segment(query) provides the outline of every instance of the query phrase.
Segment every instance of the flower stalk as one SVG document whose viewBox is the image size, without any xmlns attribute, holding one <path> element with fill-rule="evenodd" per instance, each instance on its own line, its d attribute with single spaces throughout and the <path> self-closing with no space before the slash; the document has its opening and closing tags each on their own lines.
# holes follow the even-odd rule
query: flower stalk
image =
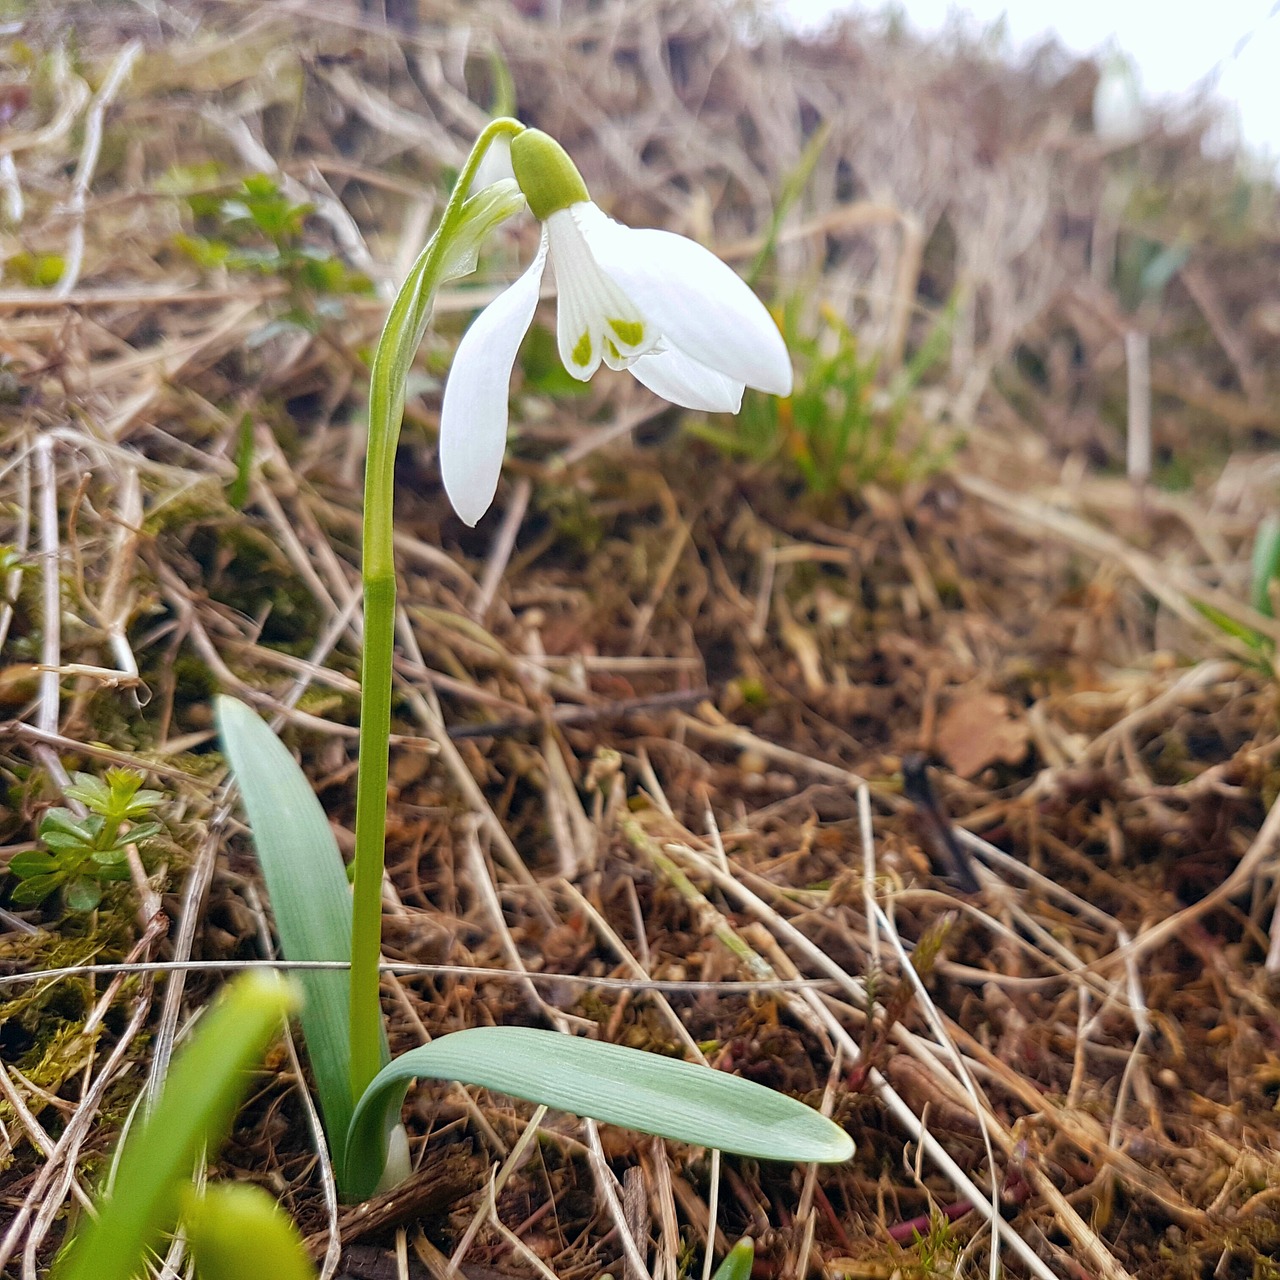
<svg viewBox="0 0 1280 1280">
<path fill-rule="evenodd" d="M 514 192 L 507 193 L 507 205 L 491 209 L 482 194 L 468 201 L 468 192 L 485 153 L 498 137 L 518 135 L 525 127 L 513 118 L 498 118 L 480 134 L 456 182 L 437 231 L 415 263 L 388 316 L 372 365 L 364 498 L 362 570 L 364 621 L 355 833 L 353 925 L 350 985 L 351 1082 L 353 1099 L 359 1099 L 382 1065 L 378 968 L 381 932 L 381 890 L 384 863 L 396 593 L 393 541 L 394 464 L 403 416 L 406 372 L 429 321 L 435 291 L 443 281 L 465 270 L 471 242 L 477 245 L 484 232 L 524 203 Z"/>
</svg>

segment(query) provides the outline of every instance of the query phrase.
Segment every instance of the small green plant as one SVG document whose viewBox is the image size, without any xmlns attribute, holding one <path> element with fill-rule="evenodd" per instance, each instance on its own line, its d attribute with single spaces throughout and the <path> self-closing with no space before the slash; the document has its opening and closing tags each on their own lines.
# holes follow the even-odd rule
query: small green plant
<svg viewBox="0 0 1280 1280">
<path fill-rule="evenodd" d="M 820 307 L 816 329 L 812 325 L 806 300 L 798 295 L 787 302 L 782 313 L 782 330 L 796 363 L 796 383 L 792 395 L 784 400 L 749 392 L 732 431 L 709 425 L 694 427 L 695 433 L 728 453 L 763 465 L 778 462 L 800 477 L 809 491 L 821 497 L 871 481 L 901 483 L 944 466 L 951 451 L 927 440 L 904 452 L 900 446 L 901 430 L 909 409 L 911 394 L 944 352 L 950 334 L 949 314 L 943 317 L 888 391 L 878 389 L 879 358 L 863 355 L 853 329 L 827 306 Z"/>
<path fill-rule="evenodd" d="M 290 307 L 255 338 L 260 342 L 284 325 L 316 331 L 324 319 L 341 313 L 341 295 L 368 294 L 373 288 L 365 275 L 353 270 L 329 249 L 308 243 L 305 232 L 312 205 L 292 201 L 269 175 L 255 175 L 244 179 L 240 187 L 230 194 L 197 193 L 187 198 L 195 217 L 213 225 L 210 235 L 177 235 L 175 245 L 204 270 L 224 269 L 280 278 L 290 285 Z"/>
<path fill-rule="evenodd" d="M 1268 514 L 1260 522 L 1255 536 L 1250 563 L 1248 603 L 1255 612 L 1267 618 L 1275 618 L 1275 588 L 1280 579 L 1280 518 Z M 1205 601 L 1191 600 L 1193 607 L 1208 621 L 1226 636 L 1244 645 L 1253 655 L 1259 668 L 1265 672 L 1272 671 L 1276 644 L 1270 636 Z"/>
<path fill-rule="evenodd" d="M 935 1209 L 929 1216 L 927 1230 L 923 1231 L 914 1225 L 913 1238 L 904 1247 L 905 1256 L 897 1259 L 897 1273 L 905 1280 L 929 1280 L 956 1275 L 956 1266 L 963 1244 L 947 1215 Z"/>
<path fill-rule="evenodd" d="M 80 912 L 92 911 L 100 904 L 106 884 L 129 879 L 128 845 L 143 845 L 163 831 L 156 821 L 143 821 L 164 798 L 160 792 L 141 788 L 144 776 L 127 768 L 108 769 L 105 779 L 79 771 L 64 794 L 67 799 L 81 803 L 89 812 L 82 818 L 66 807 L 54 807 L 43 816 L 38 833 L 45 849 L 19 853 L 10 861 L 9 869 L 20 881 L 11 894 L 15 904 L 36 905 L 60 889 L 67 909 Z"/>
</svg>

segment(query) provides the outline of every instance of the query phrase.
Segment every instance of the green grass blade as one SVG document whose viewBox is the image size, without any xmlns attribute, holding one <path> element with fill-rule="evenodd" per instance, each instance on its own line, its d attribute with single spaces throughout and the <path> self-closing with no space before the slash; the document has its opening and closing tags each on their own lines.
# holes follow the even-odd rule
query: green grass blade
<svg viewBox="0 0 1280 1280">
<path fill-rule="evenodd" d="M 188 1183 L 201 1149 L 215 1149 L 226 1135 L 251 1078 L 248 1071 L 280 1030 L 283 1019 L 297 1005 L 297 989 L 275 972 L 252 971 L 234 981 L 197 1027 L 190 1041 L 176 1057 L 156 1109 L 124 1140 L 111 1197 L 102 1205 L 99 1217 L 86 1223 L 55 1272 L 56 1280 L 128 1280 L 140 1272 L 144 1250 L 158 1244 L 163 1233 L 172 1229 L 178 1216 L 180 1189 Z"/>
<path fill-rule="evenodd" d="M 1267 617 L 1273 617 L 1270 589 L 1272 582 L 1280 576 L 1280 519 L 1273 515 L 1267 515 L 1260 523 L 1255 539 L 1251 568 L 1250 603 L 1255 610 Z"/>
<path fill-rule="evenodd" d="M 743 1237 L 730 1249 L 713 1275 L 712 1280 L 750 1280 L 754 1259 L 754 1243 L 751 1237 Z"/>
<path fill-rule="evenodd" d="M 241 793 L 266 884 L 284 958 L 295 961 L 350 961 L 352 923 L 351 893 L 342 859 L 327 819 L 299 765 L 267 725 L 251 708 L 236 700 L 220 696 L 216 705 L 222 744 Z M 297 976 L 306 996 L 300 1019 L 336 1169 L 342 1170 L 343 1147 L 353 1108 L 349 1076 L 350 1048 L 348 975 L 343 971 L 300 972 Z M 388 1061 L 385 1034 L 379 1026 L 382 1062 Z"/>
<path fill-rule="evenodd" d="M 615 1045 L 537 1029 L 509 1027 L 483 1027 L 452 1033 L 400 1056 L 382 1070 L 358 1103 L 347 1145 L 347 1181 L 355 1194 L 368 1195 L 380 1172 L 381 1137 L 408 1081 L 420 1077 L 454 1080 L 482 1086 L 538 1103 L 639 1131 L 758 1158 L 799 1162 L 840 1162 L 852 1157 L 854 1146 L 848 1135 L 830 1120 L 799 1101 L 749 1081 L 699 1065 Z"/>
</svg>

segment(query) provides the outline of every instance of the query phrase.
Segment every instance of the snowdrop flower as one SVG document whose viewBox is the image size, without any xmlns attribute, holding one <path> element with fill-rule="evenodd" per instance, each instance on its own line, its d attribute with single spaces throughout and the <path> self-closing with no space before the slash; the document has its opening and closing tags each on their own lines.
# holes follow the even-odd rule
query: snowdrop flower
<svg viewBox="0 0 1280 1280">
<path fill-rule="evenodd" d="M 526 129 L 511 140 L 511 165 L 531 211 L 543 223 L 540 246 L 530 268 L 478 316 L 459 344 L 445 390 L 440 422 L 440 459 L 445 489 L 461 519 L 473 526 L 490 506 L 496 490 L 508 429 L 508 388 L 519 345 L 532 324 L 544 272 L 550 261 L 558 293 L 557 340 L 564 366 L 575 377 L 586 382 L 602 362 L 614 369 L 626 369 L 648 389 L 683 408 L 736 413 L 746 385 L 783 397 L 792 391 L 792 369 L 784 343 L 772 317 L 743 280 L 708 250 L 685 237 L 659 230 L 634 230 L 614 222 L 591 202 L 580 174 L 560 145 L 539 130 Z"/>
<path fill-rule="evenodd" d="M 1119 49 L 1112 49 L 1104 61 L 1095 90 L 1092 106 L 1094 129 L 1099 138 L 1109 143 L 1126 145 L 1136 140 L 1142 131 L 1144 118 L 1141 88 L 1133 63 Z"/>
</svg>

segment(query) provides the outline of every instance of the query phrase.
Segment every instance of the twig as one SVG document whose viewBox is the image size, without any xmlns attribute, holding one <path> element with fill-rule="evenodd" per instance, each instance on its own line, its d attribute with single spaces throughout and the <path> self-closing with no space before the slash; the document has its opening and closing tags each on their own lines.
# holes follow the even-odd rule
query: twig
<svg viewBox="0 0 1280 1280">
<path fill-rule="evenodd" d="M 134 39 L 128 42 L 119 52 L 106 79 L 95 95 L 86 116 L 82 149 L 73 182 L 72 193 L 66 209 L 73 219 L 62 275 L 53 291 L 54 297 L 65 298 L 72 292 L 78 280 L 82 266 L 85 243 L 85 213 L 87 196 L 98 162 L 102 140 L 104 118 L 107 110 L 123 85 L 142 50 L 142 41 Z"/>
<path fill-rule="evenodd" d="M 652 1280 L 644 1257 L 630 1230 L 619 1196 L 614 1177 L 608 1166 L 599 1137 L 598 1125 L 594 1120 L 584 1119 L 583 1124 L 586 1132 L 589 1159 L 598 1189 L 604 1198 L 607 1211 L 617 1230 L 628 1266 L 642 1280 Z"/>
</svg>

